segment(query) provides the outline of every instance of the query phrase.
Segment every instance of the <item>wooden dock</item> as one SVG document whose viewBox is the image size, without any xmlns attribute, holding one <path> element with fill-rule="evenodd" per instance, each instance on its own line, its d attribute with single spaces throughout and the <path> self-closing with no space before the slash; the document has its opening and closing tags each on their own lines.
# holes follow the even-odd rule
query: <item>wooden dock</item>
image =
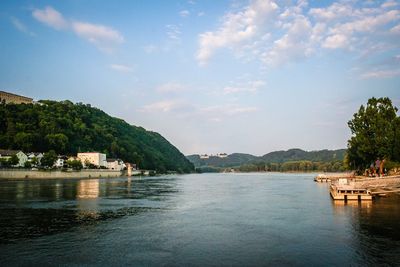
<svg viewBox="0 0 400 267">
<path fill-rule="evenodd" d="M 330 191 L 331 197 L 335 200 L 352 201 L 350 200 L 361 201 L 371 201 L 373 197 L 374 196 L 370 193 L 372 192 L 367 189 L 357 189 L 350 185 L 340 185 L 342 186 L 331 185 Z"/>
<path fill-rule="evenodd" d="M 342 200 L 346 201 L 351 200 L 363 201 L 367 200 L 368 201 L 372 200 L 374 196 L 385 195 L 391 193 L 400 193 L 400 176 L 388 176 L 390 177 L 372 178 L 367 178 L 347 179 L 343 178 L 339 179 L 331 184 L 330 189 L 330 194 L 334 200 Z"/>
<path fill-rule="evenodd" d="M 350 179 L 355 178 L 355 176 L 354 172 L 346 172 L 344 173 L 328 173 L 318 174 L 314 179 L 314 181 L 319 182 L 331 182 L 336 181 L 339 179 L 344 179 L 342 178 Z"/>
</svg>

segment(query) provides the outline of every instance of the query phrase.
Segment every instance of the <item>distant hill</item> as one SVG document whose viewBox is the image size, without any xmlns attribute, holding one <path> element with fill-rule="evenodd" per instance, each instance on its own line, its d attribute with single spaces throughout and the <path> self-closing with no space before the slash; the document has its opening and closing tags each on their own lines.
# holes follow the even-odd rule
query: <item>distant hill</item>
<svg viewBox="0 0 400 267">
<path fill-rule="evenodd" d="M 290 149 L 286 151 L 277 151 L 266 154 L 259 158 L 263 161 L 269 163 L 281 163 L 285 162 L 292 161 L 306 160 L 316 162 L 323 162 L 334 161 L 338 160 L 343 161 L 346 150 L 347 149 L 329 150 L 310 151 L 306 151 L 299 149 Z"/>
<path fill-rule="evenodd" d="M 112 117 L 99 109 L 80 103 L 74 104 L 68 100 L 60 102 L 46 100 L 36 104 L 0 104 L 0 148 L 7 149 L 20 149 L 27 152 L 33 151 L 42 152 L 53 150 L 60 154 L 74 155 L 78 152 L 95 151 L 106 153 L 107 157 L 120 158 L 126 162 L 137 163 L 140 168 L 155 170 L 162 172 L 170 171 L 189 172 L 194 171 L 194 166 L 181 152 L 158 133 L 145 130 L 144 128 L 130 125 L 123 120 Z"/>
<path fill-rule="evenodd" d="M 191 155 L 187 156 L 187 159 L 192 162 L 195 166 L 196 167 L 206 166 L 221 167 L 227 167 L 238 166 L 243 164 L 252 162 L 258 159 L 258 157 L 248 154 L 236 153 L 234 153 L 229 155 L 225 158 L 221 158 L 217 156 L 211 156 L 207 159 L 201 159 L 199 155 Z"/>
<path fill-rule="evenodd" d="M 201 159 L 199 155 L 190 155 L 186 157 L 194 164 L 196 168 L 203 168 L 220 169 L 232 167 L 237 167 L 253 165 L 255 166 L 276 164 L 281 165 L 284 163 L 295 162 L 314 162 L 323 163 L 342 162 L 346 151 L 346 149 L 330 150 L 306 151 L 299 149 L 290 149 L 286 151 L 277 151 L 271 152 L 260 157 L 248 154 L 237 153 L 229 154 L 226 158 L 222 158 L 215 156 L 211 156 L 207 159 Z M 318 168 L 323 165 L 319 164 Z"/>
</svg>

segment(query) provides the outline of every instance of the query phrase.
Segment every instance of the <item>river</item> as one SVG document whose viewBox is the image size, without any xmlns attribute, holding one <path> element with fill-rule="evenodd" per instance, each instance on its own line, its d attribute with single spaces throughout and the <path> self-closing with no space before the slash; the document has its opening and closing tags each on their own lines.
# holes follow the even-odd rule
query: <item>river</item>
<svg viewBox="0 0 400 267">
<path fill-rule="evenodd" d="M 260 173 L 256 174 L 199 174 L 152 177 L 129 177 L 101 179 L 36 180 L 0 181 L 0 266 L 88 266 L 208 266 L 212 265 L 245 266 L 333 266 L 400 265 L 400 197 L 396 195 L 363 203 L 334 203 L 330 198 L 328 185 L 313 182 L 314 174 L 303 174 Z"/>
</svg>

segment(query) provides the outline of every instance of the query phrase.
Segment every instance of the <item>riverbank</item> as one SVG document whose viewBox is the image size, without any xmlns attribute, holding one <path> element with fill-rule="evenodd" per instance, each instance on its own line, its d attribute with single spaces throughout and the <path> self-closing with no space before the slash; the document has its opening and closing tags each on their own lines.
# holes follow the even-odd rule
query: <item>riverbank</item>
<svg viewBox="0 0 400 267">
<path fill-rule="evenodd" d="M 13 170 L 0 170 L 0 179 L 48 179 L 71 178 L 87 178 L 120 177 L 122 173 L 121 171 L 111 170 L 88 170 L 72 171 L 50 170 L 20 170 L 17 169 Z"/>
</svg>

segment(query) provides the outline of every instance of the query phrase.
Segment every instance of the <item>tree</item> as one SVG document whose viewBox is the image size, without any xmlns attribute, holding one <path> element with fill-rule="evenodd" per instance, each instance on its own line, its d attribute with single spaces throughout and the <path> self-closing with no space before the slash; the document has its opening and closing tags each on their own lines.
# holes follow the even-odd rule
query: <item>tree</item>
<svg viewBox="0 0 400 267">
<path fill-rule="evenodd" d="M 11 156 L 8 160 L 11 166 L 14 166 L 19 164 L 19 159 L 17 155 L 15 154 Z"/>
<path fill-rule="evenodd" d="M 83 168 L 82 164 L 80 160 L 68 160 L 67 163 L 67 165 L 71 168 L 75 170 L 81 170 Z"/>
<path fill-rule="evenodd" d="M 49 152 L 45 153 L 42 159 L 41 160 L 41 165 L 45 167 L 53 167 L 54 164 L 57 159 L 57 155 L 54 150 L 50 150 Z"/>
<path fill-rule="evenodd" d="M 48 143 L 49 148 L 52 149 L 56 150 L 59 152 L 65 152 L 66 147 L 68 143 L 68 138 L 65 134 L 59 133 L 55 134 L 47 134 L 45 138 Z"/>
<path fill-rule="evenodd" d="M 379 158 L 397 160 L 398 151 L 395 150 L 399 137 L 398 121 L 399 119 L 395 113 L 399 110 L 393 106 L 391 101 L 388 97 L 375 99 L 374 97 L 369 99 L 365 108 L 362 104 L 359 110 L 348 123 L 352 136 L 348 142 L 348 148 L 346 161 L 350 168 L 362 171 L 372 162 Z"/>
</svg>

